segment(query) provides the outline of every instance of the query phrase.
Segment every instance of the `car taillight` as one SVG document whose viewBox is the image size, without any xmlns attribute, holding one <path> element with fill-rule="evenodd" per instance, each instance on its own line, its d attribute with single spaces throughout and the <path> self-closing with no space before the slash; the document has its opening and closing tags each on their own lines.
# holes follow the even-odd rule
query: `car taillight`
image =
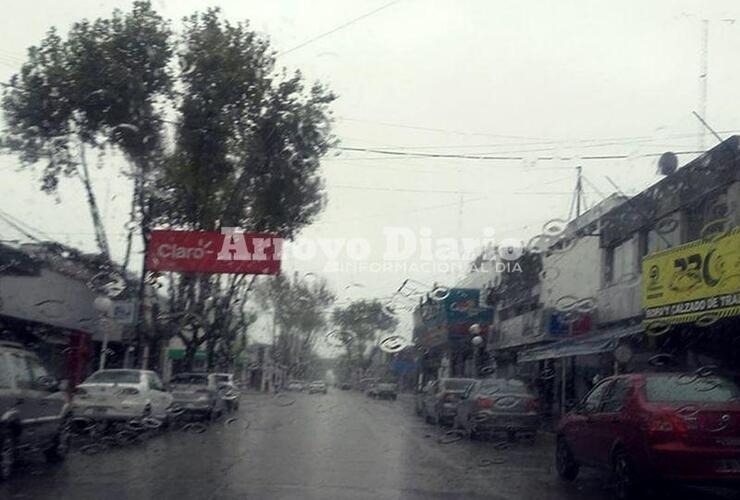
<svg viewBox="0 0 740 500">
<path fill-rule="evenodd" d="M 447 402 L 454 401 L 455 399 L 453 395 L 449 393 L 446 393 L 442 395 L 441 399 L 442 401 Z"/>
<path fill-rule="evenodd" d="M 484 408 L 490 408 L 493 406 L 493 402 L 491 399 L 485 398 L 478 398 L 478 403 L 479 407 Z"/>
<path fill-rule="evenodd" d="M 659 413 L 653 415 L 648 422 L 648 433 L 652 438 L 656 439 L 684 438 L 688 433 L 688 429 L 686 423 L 677 415 L 673 413 Z"/>
<path fill-rule="evenodd" d="M 127 388 L 123 388 L 118 392 L 122 395 L 135 395 L 139 394 L 139 390 L 135 388 L 129 388 L 131 387 Z"/>
<path fill-rule="evenodd" d="M 539 401 L 536 399 L 532 399 L 527 402 L 526 407 L 526 411 L 530 412 L 539 410 Z"/>
</svg>

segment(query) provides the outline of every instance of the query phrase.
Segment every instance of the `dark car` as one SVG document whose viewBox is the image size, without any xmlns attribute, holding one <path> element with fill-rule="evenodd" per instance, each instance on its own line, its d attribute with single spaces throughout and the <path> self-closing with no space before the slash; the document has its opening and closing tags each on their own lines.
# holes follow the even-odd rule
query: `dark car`
<svg viewBox="0 0 740 500">
<path fill-rule="evenodd" d="M 19 344 L 0 341 L 0 481 L 9 479 L 19 455 L 23 451 L 43 450 L 48 462 L 63 461 L 69 448 L 71 416 L 69 404 L 61 384 L 51 377 L 36 355 L 26 350 Z"/>
<path fill-rule="evenodd" d="M 457 404 L 459 400 L 471 384 L 475 383 L 475 379 L 463 378 L 443 378 L 433 382 L 427 387 L 427 391 L 423 394 L 422 414 L 427 422 L 440 425 L 447 424 L 452 424 L 457 411 Z"/>
<path fill-rule="evenodd" d="M 740 388 L 732 381 L 716 375 L 700 376 L 696 374 L 655 373 L 617 376 L 605 379 L 593 388 L 573 411 L 562 418 L 557 430 L 556 463 L 560 478 L 574 480 L 581 466 L 597 467 L 612 472 L 618 498 L 630 498 L 651 484 L 695 483 L 740 486 Z"/>
<path fill-rule="evenodd" d="M 506 432 L 511 440 L 515 439 L 517 435 L 525 435 L 534 436 L 540 426 L 540 418 L 538 412 L 538 401 L 536 395 L 529 391 L 525 383 L 517 379 L 489 378 L 477 381 L 463 394 L 458 404 L 453 427 L 463 429 L 466 436 L 472 439 L 479 435 Z"/>
</svg>

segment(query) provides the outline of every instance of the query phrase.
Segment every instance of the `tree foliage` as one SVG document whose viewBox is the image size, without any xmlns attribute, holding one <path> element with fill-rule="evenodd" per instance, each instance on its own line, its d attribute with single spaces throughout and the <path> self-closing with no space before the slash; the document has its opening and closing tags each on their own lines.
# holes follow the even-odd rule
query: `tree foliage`
<svg viewBox="0 0 740 500">
<path fill-rule="evenodd" d="M 185 229 L 217 231 L 227 225 L 254 231 L 270 231 L 289 239 L 314 220 L 326 204 L 319 161 L 332 145 L 330 105 L 336 97 L 321 84 L 307 84 L 300 73 L 277 68 L 274 52 L 266 39 L 250 29 L 248 23 L 228 23 L 216 8 L 187 17 L 178 36 L 148 1 L 136 1 L 129 12 L 116 11 L 109 17 L 75 22 L 65 38 L 53 27 L 38 45 L 29 49 L 28 59 L 3 93 L 2 106 L 7 126 L 2 145 L 19 156 L 24 166 L 42 166 L 42 191 L 55 193 L 63 176 L 80 175 L 87 190 L 95 227 L 101 226 L 82 148 L 114 148 L 129 161 L 125 172 L 134 179 L 131 219 L 138 224 L 144 243 L 154 225 Z M 205 342 L 212 365 L 220 353 L 228 357 L 239 340 L 234 325 L 244 328 L 254 320 L 242 308 L 231 303 L 235 296 L 244 302 L 251 287 L 242 277 L 199 275 L 170 276 L 171 314 L 161 331 L 174 331 L 184 339 L 189 356 Z M 188 338 L 181 334 L 184 320 L 198 323 Z M 124 268 L 132 245 L 130 232 Z M 311 317 L 300 318 L 312 330 Z"/>
<path fill-rule="evenodd" d="M 335 296 L 324 279 L 306 280 L 296 275 L 291 277 L 282 274 L 265 279 L 257 289 L 257 302 L 265 309 L 270 310 L 273 314 L 275 339 L 273 339 L 274 351 L 277 361 L 287 366 L 290 376 L 301 376 L 316 356 L 314 349 L 317 341 L 326 330 L 328 322 L 327 308 L 335 301 Z"/>
<path fill-rule="evenodd" d="M 343 308 L 337 308 L 333 311 L 332 320 L 339 331 L 345 333 L 340 338 L 345 339 L 345 361 L 343 365 L 351 369 L 361 368 L 366 369 L 371 361 L 372 347 L 377 343 L 379 334 L 394 331 L 398 325 L 398 320 L 378 299 L 368 300 L 363 299 L 351 303 Z"/>
</svg>

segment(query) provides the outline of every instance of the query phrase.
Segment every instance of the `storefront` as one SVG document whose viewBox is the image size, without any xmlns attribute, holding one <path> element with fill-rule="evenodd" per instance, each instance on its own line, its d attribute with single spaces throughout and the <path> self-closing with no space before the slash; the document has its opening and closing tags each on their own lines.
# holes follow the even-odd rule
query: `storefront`
<svg viewBox="0 0 740 500">
<path fill-rule="evenodd" d="M 553 343 L 520 351 L 517 357 L 517 365 L 522 374 L 529 374 L 529 378 L 523 376 L 538 392 L 543 415 L 550 417 L 561 415 L 583 397 L 599 379 L 626 370 L 626 366 L 636 351 L 641 351 L 642 325 L 638 324 L 600 330 L 588 336 L 569 337 Z"/>
<path fill-rule="evenodd" d="M 676 367 L 691 369 L 710 364 L 737 378 L 740 369 L 740 229 L 727 230 L 722 223 L 713 232 L 710 226 L 704 230 L 702 239 L 646 256 L 643 261 L 643 273 L 642 304 L 645 314 L 644 325 L 646 334 L 657 352 L 670 354 Z"/>
</svg>

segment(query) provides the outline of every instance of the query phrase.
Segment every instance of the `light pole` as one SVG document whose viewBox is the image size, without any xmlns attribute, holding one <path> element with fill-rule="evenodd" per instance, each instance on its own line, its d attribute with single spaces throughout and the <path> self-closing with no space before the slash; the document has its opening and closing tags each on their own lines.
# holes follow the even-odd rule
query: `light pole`
<svg viewBox="0 0 740 500">
<path fill-rule="evenodd" d="M 475 379 L 478 375 L 478 366 L 479 348 L 483 341 L 483 339 L 480 335 L 481 329 L 480 325 L 476 323 L 469 327 L 469 332 L 472 336 L 471 341 L 473 353 L 473 376 Z"/>
</svg>

